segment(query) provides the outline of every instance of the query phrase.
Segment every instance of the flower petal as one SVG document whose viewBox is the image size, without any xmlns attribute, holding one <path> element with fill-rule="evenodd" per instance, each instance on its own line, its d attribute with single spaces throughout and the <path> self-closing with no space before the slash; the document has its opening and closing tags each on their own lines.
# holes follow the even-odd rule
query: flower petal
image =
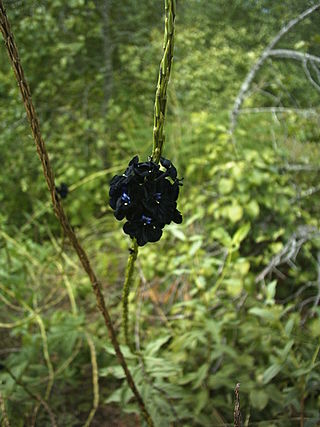
<svg viewBox="0 0 320 427">
<path fill-rule="evenodd" d="M 162 229 L 154 225 L 149 225 L 151 226 L 145 227 L 147 228 L 146 233 L 147 231 L 147 237 L 149 242 L 154 242 L 159 241 L 162 235 Z"/>
<path fill-rule="evenodd" d="M 176 224 L 181 224 L 183 219 L 181 213 L 176 209 L 173 216 L 173 222 L 178 223 Z"/>
</svg>

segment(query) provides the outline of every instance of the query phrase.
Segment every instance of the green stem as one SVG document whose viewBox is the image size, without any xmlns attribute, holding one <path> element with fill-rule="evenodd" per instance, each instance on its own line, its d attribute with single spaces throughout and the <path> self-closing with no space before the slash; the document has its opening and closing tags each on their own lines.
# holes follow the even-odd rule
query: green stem
<svg viewBox="0 0 320 427">
<path fill-rule="evenodd" d="M 159 163 L 165 138 L 164 131 L 164 126 L 166 110 L 167 96 L 167 91 L 170 75 L 173 57 L 174 41 L 174 29 L 176 6 L 176 0 L 165 0 L 165 33 L 164 31 L 163 57 L 160 63 L 160 67 L 156 92 L 155 98 L 154 113 L 153 143 L 152 160 L 157 163 Z"/>
<path fill-rule="evenodd" d="M 153 144 L 153 149 L 151 158 L 154 162 L 159 163 L 165 138 L 164 133 L 164 126 L 166 110 L 167 91 L 170 75 L 173 57 L 174 39 L 174 28 L 176 9 L 176 0 L 165 0 L 165 27 L 163 48 L 164 50 L 162 59 L 160 63 L 160 68 L 155 98 L 154 113 Z M 129 317 L 128 298 L 133 278 L 134 264 L 137 258 L 138 250 L 136 239 L 134 239 L 130 255 L 128 261 L 125 280 L 123 288 L 122 301 L 122 324 L 126 343 L 133 352 L 135 351 L 129 337 Z"/>
<path fill-rule="evenodd" d="M 131 341 L 129 337 L 129 308 L 128 299 L 133 279 L 134 265 L 137 258 L 138 252 L 138 247 L 136 239 L 133 239 L 133 243 L 128 260 L 125 279 L 123 287 L 122 300 L 122 322 L 123 330 L 125 338 L 125 341 L 128 347 L 133 351 L 133 346 Z"/>
<path fill-rule="evenodd" d="M 228 254 L 226 260 L 221 273 L 216 282 L 210 293 L 210 294 L 211 297 L 215 296 L 215 295 L 222 283 L 225 277 L 227 271 L 231 262 L 232 257 L 232 253 L 229 249 Z"/>
</svg>

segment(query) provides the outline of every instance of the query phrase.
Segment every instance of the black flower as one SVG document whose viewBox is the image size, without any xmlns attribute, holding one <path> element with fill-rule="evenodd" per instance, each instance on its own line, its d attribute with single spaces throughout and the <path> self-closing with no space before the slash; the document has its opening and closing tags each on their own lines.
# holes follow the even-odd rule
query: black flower
<svg viewBox="0 0 320 427">
<path fill-rule="evenodd" d="M 171 177 L 172 179 L 176 179 L 177 177 L 177 171 L 176 169 L 171 162 L 171 161 L 162 157 L 161 156 L 160 161 L 161 165 L 166 168 L 167 172 L 167 175 Z"/>
<path fill-rule="evenodd" d="M 135 156 L 129 163 L 128 167 L 122 175 L 117 175 L 110 181 L 109 203 L 114 212 L 115 217 L 119 220 L 128 219 L 123 228 L 125 233 L 132 238 L 136 238 L 138 245 L 142 246 L 149 242 L 155 242 L 161 238 L 163 227 L 171 222 L 182 223 L 182 218 L 181 214 L 177 209 L 177 201 L 179 193 L 179 188 L 182 184 L 178 178 L 176 169 L 168 159 L 161 158 L 160 163 L 163 168 L 161 170 L 159 165 L 152 161 L 140 162 L 138 156 Z"/>
<path fill-rule="evenodd" d="M 61 185 L 56 187 L 56 193 L 59 194 L 62 199 L 66 198 L 68 194 L 69 190 L 68 185 L 64 183 L 61 183 Z"/>
<path fill-rule="evenodd" d="M 179 223 L 183 222 L 182 221 L 182 216 L 180 221 L 175 221 L 178 217 L 178 213 L 181 217 L 181 215 L 177 209 L 177 205 L 176 201 L 178 197 L 179 193 L 179 183 L 176 181 L 173 183 L 166 179 L 160 179 L 147 184 L 149 188 L 146 192 L 146 196 L 143 200 L 143 204 L 145 209 L 149 210 L 152 214 L 153 218 L 162 223 L 168 224 L 172 221 Z"/>
<path fill-rule="evenodd" d="M 131 220 L 125 223 L 123 229 L 126 234 L 130 235 L 131 238 L 136 238 L 139 246 L 144 246 L 148 242 L 156 242 L 161 238 L 162 234 L 162 229 L 164 226 L 164 224 L 158 223 L 151 217 L 150 217 L 146 211 L 145 214 L 138 214 L 131 218 Z"/>
</svg>

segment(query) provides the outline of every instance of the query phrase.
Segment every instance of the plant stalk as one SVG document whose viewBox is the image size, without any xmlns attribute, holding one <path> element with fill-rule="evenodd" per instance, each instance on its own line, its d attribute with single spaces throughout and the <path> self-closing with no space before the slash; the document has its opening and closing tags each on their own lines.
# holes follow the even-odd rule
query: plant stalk
<svg viewBox="0 0 320 427">
<path fill-rule="evenodd" d="M 126 344 L 131 350 L 134 354 L 135 351 L 133 347 L 129 332 L 129 306 L 128 302 L 129 294 L 133 280 L 134 265 L 137 258 L 138 252 L 138 247 L 136 239 L 133 239 L 133 244 L 131 249 L 130 247 L 130 254 L 128 260 L 126 273 L 123 287 L 122 300 L 122 323 L 125 340 Z"/>
<path fill-rule="evenodd" d="M 174 46 L 174 36 L 176 9 L 176 0 L 165 0 L 165 25 L 163 50 L 163 56 L 160 65 L 158 80 L 155 98 L 154 111 L 153 145 L 152 159 L 155 163 L 159 163 L 165 139 L 164 130 L 164 126 L 166 113 L 167 95 L 167 90 L 171 71 Z"/>
<path fill-rule="evenodd" d="M 89 277 L 96 299 L 97 305 L 102 315 L 109 334 L 110 339 L 118 360 L 124 371 L 128 384 L 132 391 L 137 401 L 143 416 L 150 427 L 154 426 L 152 419 L 136 386 L 119 345 L 114 327 L 108 310 L 107 309 L 101 287 L 101 283 L 98 279 L 92 267 L 86 252 L 81 245 L 66 215 L 56 191 L 53 172 L 46 147 L 40 131 L 40 127 L 37 115 L 32 101 L 31 94 L 20 59 L 14 38 L 6 13 L 2 0 L 0 0 L 0 28 L 14 73 L 18 83 L 19 88 L 24 104 L 38 153 L 42 166 L 44 175 L 51 197 L 53 207 L 55 214 L 78 256 L 83 268 Z"/>
</svg>

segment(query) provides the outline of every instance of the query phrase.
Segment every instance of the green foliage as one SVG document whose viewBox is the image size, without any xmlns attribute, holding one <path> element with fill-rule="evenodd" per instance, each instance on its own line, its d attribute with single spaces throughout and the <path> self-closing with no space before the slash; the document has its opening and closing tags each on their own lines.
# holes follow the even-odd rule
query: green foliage
<svg viewBox="0 0 320 427">
<path fill-rule="evenodd" d="M 268 61 L 257 76 L 243 107 L 299 109 L 273 115 L 268 112 L 241 114 L 233 145 L 229 133 L 229 112 L 243 79 L 264 47 L 285 22 L 301 13 L 301 1 L 235 1 L 230 3 L 192 0 L 178 3 L 176 43 L 172 78 L 169 85 L 165 153 L 175 164 L 184 180 L 179 207 L 184 217 L 183 225 L 168 225 L 160 242 L 141 248 L 130 296 L 130 333 L 138 351 L 134 353 L 122 346 L 133 376 L 157 426 L 215 426 L 233 423 L 233 389 L 239 381 L 243 418 L 259 425 L 297 426 L 303 410 L 306 426 L 317 425 L 320 406 L 319 391 L 320 377 L 319 354 L 320 325 L 319 294 L 319 234 L 312 230 L 296 255 L 281 261 L 261 277 L 262 271 L 279 257 L 300 229 L 319 230 L 319 157 L 318 94 L 305 78 L 300 64 L 277 59 Z M 29 0 L 7 7 L 58 181 L 70 184 L 70 194 L 63 203 L 102 280 L 105 295 L 121 339 L 121 289 L 130 245 L 107 205 L 108 181 L 127 164 L 127 160 L 137 153 L 142 160 L 151 154 L 153 103 L 161 49 L 163 16 L 160 2 L 110 1 L 108 11 L 102 1 Z M 3 48 L 0 53 L 0 155 L 2 170 L 0 177 L 0 359 L 7 368 L 0 369 L 0 391 L 12 426 L 30 425 L 38 400 L 28 392 L 46 399 L 60 426 L 84 425 L 94 404 L 92 342 L 95 349 L 99 375 L 99 404 L 92 425 L 103 425 L 106 418 L 125 425 L 136 425 L 131 413 L 139 413 L 98 314 L 88 281 L 55 221 L 18 92 Z M 319 54 L 319 13 L 304 21 L 282 40 L 281 47 Z M 37 425 L 50 426 L 49 414 L 42 405 L 37 413 Z"/>
</svg>

